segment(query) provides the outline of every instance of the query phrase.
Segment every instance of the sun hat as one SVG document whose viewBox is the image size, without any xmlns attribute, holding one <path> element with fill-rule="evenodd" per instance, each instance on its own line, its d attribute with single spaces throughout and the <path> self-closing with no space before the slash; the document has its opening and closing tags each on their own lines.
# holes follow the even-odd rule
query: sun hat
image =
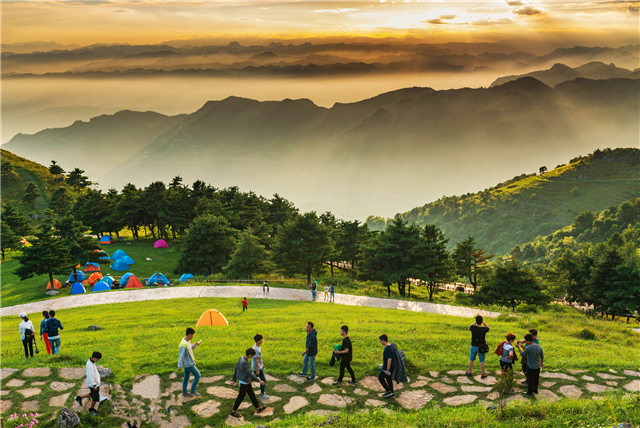
<svg viewBox="0 0 640 428">
<path fill-rule="evenodd" d="M 18 316 L 22 318 L 28 317 L 27 316 L 27 314 L 26 313 L 22 313 Z"/>
</svg>

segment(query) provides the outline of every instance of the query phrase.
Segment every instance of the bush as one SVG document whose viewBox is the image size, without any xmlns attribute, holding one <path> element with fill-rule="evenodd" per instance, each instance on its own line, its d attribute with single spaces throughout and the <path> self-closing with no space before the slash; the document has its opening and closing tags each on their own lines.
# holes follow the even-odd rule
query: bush
<svg viewBox="0 0 640 428">
<path fill-rule="evenodd" d="M 542 308 L 538 305 L 532 304 L 522 303 L 517 306 L 516 305 L 515 311 L 521 313 L 532 313 L 536 314 L 541 312 Z"/>
<path fill-rule="evenodd" d="M 520 322 L 521 318 L 517 316 L 514 316 L 506 314 L 502 314 L 497 317 L 497 321 L 502 322 L 515 323 Z"/>
<path fill-rule="evenodd" d="M 596 333 L 591 330 L 587 328 L 584 328 L 578 335 L 579 338 L 582 338 L 588 340 L 592 340 L 596 339 Z"/>
<path fill-rule="evenodd" d="M 467 294 L 463 292 L 455 292 L 454 297 L 457 300 L 465 300 L 467 298 Z"/>
</svg>

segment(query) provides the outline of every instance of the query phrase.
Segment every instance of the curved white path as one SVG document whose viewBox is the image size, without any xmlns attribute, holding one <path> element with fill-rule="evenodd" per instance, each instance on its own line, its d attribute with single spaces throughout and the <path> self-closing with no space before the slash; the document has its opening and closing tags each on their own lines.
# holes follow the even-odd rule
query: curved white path
<svg viewBox="0 0 640 428">
<path fill-rule="evenodd" d="M 0 310 L 0 316 L 17 315 L 23 312 L 28 314 L 40 312 L 44 310 L 57 310 L 96 305 L 182 298 L 241 298 L 307 301 L 311 300 L 311 294 L 309 290 L 271 287 L 270 294 L 263 294 L 261 285 L 256 287 L 244 286 L 204 286 L 148 288 L 76 295 L 2 308 Z M 497 317 L 501 313 L 462 307 L 431 303 L 340 294 L 336 293 L 335 298 L 336 304 L 355 306 L 362 306 L 389 309 L 405 310 L 471 318 L 479 314 L 485 317 Z M 324 293 L 318 292 L 319 299 L 318 304 L 322 304 Z"/>
</svg>

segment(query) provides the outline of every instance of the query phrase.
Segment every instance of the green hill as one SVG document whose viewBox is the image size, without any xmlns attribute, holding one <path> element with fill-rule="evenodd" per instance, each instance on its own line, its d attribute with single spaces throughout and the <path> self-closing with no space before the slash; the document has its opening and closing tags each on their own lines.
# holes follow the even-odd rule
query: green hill
<svg viewBox="0 0 640 428">
<path fill-rule="evenodd" d="M 446 197 L 396 216 L 413 223 L 423 224 L 434 223 L 444 230 L 452 246 L 469 235 L 475 237 L 479 245 L 497 254 L 506 254 L 515 246 L 531 241 L 539 235 L 548 235 L 572 223 L 577 215 L 586 211 L 600 211 L 612 205 L 618 205 L 633 198 L 640 197 L 640 150 L 636 149 L 597 150 L 588 156 L 573 158 L 568 165 L 561 165 L 543 175 L 534 174 L 523 174 L 478 193 Z M 366 221 L 371 229 L 380 229 L 385 223 L 383 219 L 371 217 Z"/>
<path fill-rule="evenodd" d="M 1 150 L 1 154 L 2 162 L 10 162 L 13 168 L 13 172 L 6 177 L 3 173 L 1 182 L 2 188 L 1 196 L 4 201 L 10 201 L 14 203 L 20 211 L 26 214 L 32 214 L 36 212 L 41 215 L 48 206 L 52 193 L 57 187 L 66 186 L 64 183 L 55 182 L 47 167 L 16 155 L 6 150 Z M 33 206 L 22 201 L 27 185 L 32 182 L 35 184 L 40 195 Z"/>
</svg>

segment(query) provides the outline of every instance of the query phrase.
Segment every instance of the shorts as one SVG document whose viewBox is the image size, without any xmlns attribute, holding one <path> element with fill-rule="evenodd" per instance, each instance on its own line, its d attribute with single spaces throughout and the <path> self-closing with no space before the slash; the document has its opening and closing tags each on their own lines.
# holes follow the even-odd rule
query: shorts
<svg viewBox="0 0 640 428">
<path fill-rule="evenodd" d="M 486 362 L 485 361 L 485 355 L 487 354 L 483 354 L 479 353 L 479 347 L 475 346 L 471 346 L 470 349 L 470 355 L 469 360 L 471 361 L 475 361 L 477 355 L 478 357 L 479 355 L 479 361 L 482 363 Z"/>
<path fill-rule="evenodd" d="M 100 398 L 99 387 L 94 387 L 96 388 L 89 388 L 89 393 L 91 400 L 91 401 L 98 402 L 100 401 Z"/>
</svg>

